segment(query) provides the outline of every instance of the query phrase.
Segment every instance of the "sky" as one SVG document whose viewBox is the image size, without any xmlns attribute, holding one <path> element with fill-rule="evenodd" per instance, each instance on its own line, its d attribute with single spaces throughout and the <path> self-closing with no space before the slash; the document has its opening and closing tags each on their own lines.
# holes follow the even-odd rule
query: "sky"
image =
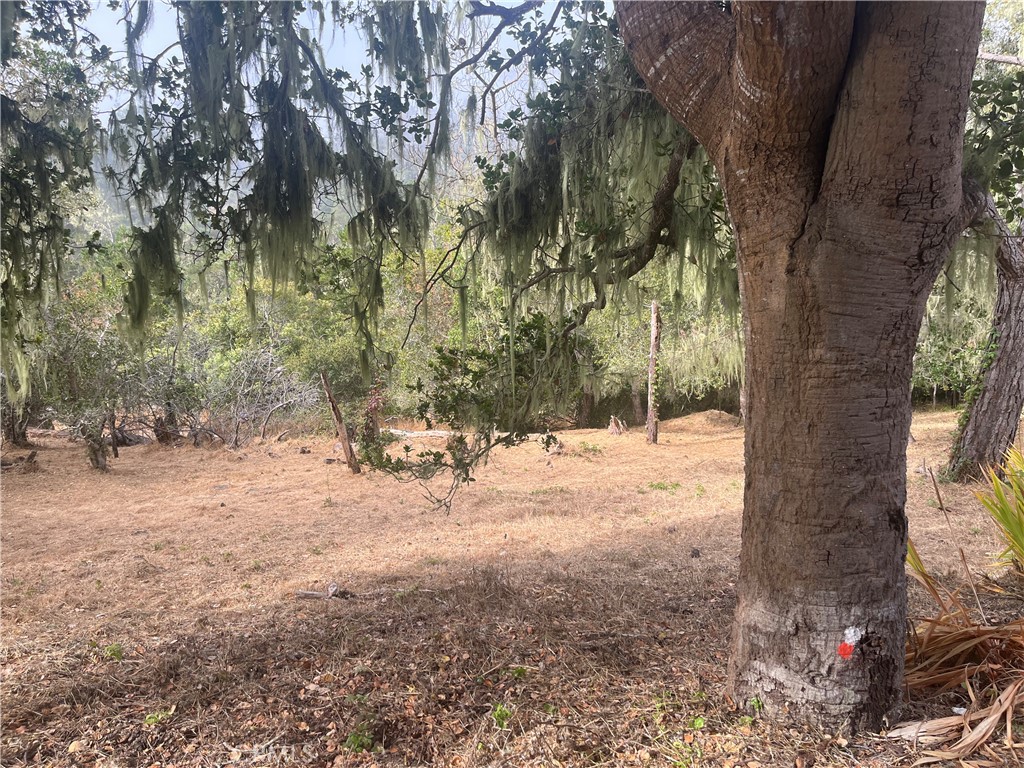
<svg viewBox="0 0 1024 768">
<path fill-rule="evenodd" d="M 324 27 L 322 43 L 326 63 L 333 67 L 356 69 L 366 60 L 365 44 L 356 30 L 335 30 L 329 21 Z M 155 0 L 154 5 L 154 17 L 142 41 L 142 51 L 148 55 L 155 55 L 176 43 L 178 39 L 176 13 L 167 0 Z M 125 49 L 124 9 L 120 7 L 114 10 L 109 7 L 109 0 L 94 0 L 92 13 L 87 26 L 103 42 L 117 52 Z M 309 13 L 309 26 L 315 30 L 320 22 L 313 13 Z M 131 2 L 133 12 L 137 3 Z M 167 55 L 175 54 L 172 49 Z"/>
</svg>

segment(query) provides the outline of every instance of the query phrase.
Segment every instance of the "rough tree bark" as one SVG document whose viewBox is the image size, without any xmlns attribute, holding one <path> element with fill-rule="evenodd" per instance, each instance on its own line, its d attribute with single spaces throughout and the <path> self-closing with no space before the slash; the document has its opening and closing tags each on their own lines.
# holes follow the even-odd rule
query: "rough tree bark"
<svg viewBox="0 0 1024 768">
<path fill-rule="evenodd" d="M 962 203 L 961 156 L 967 100 L 983 12 L 982 3 L 731 3 L 649 3 L 618 1 L 619 25 L 634 62 L 654 95 L 705 146 L 720 175 L 736 237 L 745 333 L 745 489 L 738 604 L 730 665 L 730 693 L 740 703 L 756 698 L 772 713 L 853 729 L 878 727 L 900 699 L 906 616 L 906 444 L 909 432 L 912 357 L 929 290 L 967 218 Z"/>
<path fill-rule="evenodd" d="M 660 349 L 661 325 L 661 320 L 657 302 L 652 300 L 651 309 L 651 330 L 648 375 L 648 404 L 646 426 L 646 439 L 649 444 L 658 444 L 658 411 L 657 386 L 657 361 Z"/>
<path fill-rule="evenodd" d="M 18 447 L 24 447 L 29 445 L 27 431 L 30 418 L 30 410 L 25 404 L 20 411 L 4 399 L 0 416 L 2 423 L 2 441 Z"/>
<path fill-rule="evenodd" d="M 997 209 L 991 195 L 986 194 L 978 218 L 993 225 L 1000 240 L 996 253 L 997 292 L 989 350 L 979 376 L 980 387 L 967 405 L 965 420 L 952 449 L 948 469 L 951 478 L 962 481 L 983 477 L 985 468 L 1001 462 L 1008 448 L 1014 444 L 1024 407 L 1024 241 L 1010 230 Z"/>
</svg>

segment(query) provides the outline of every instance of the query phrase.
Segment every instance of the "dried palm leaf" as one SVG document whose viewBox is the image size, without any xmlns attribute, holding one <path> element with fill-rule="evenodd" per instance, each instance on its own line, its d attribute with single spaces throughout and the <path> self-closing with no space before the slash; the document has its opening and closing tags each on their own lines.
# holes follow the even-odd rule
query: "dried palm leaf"
<svg viewBox="0 0 1024 768">
<path fill-rule="evenodd" d="M 1011 749 L 1015 747 L 1011 725 L 1014 711 L 1024 707 L 1024 676 L 1020 676 L 1000 693 L 996 700 L 988 707 L 973 713 L 925 721 L 917 721 L 900 724 L 886 734 L 893 739 L 902 739 L 925 744 L 941 743 L 954 738 L 958 732 L 962 734 L 958 741 L 945 749 L 924 751 L 922 758 L 915 762 L 914 766 L 926 765 L 947 760 L 963 760 L 983 748 L 1004 718 L 1006 722 L 1006 743 Z M 976 722 L 977 726 L 972 729 L 971 724 Z"/>
</svg>

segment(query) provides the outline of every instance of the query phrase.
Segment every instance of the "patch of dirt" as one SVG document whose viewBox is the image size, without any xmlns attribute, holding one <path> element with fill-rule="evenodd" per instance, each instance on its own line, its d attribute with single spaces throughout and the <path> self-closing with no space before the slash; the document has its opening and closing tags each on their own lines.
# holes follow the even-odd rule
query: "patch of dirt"
<svg viewBox="0 0 1024 768">
<path fill-rule="evenodd" d="M 601 429 L 563 432 L 564 452 L 549 456 L 534 443 L 498 452 L 446 515 L 432 511 L 418 489 L 372 473 L 352 476 L 329 440 L 301 439 L 252 445 L 241 451 L 153 445 L 125 448 L 106 475 L 90 470 L 82 447 L 61 438 L 36 436 L 38 472 L 4 474 L 2 532 L 2 765 L 515 765 L 556 765 L 887 766 L 914 759 L 907 747 L 867 736 L 849 740 L 805 729 L 782 729 L 728 705 L 723 697 L 737 571 L 742 500 L 743 434 L 734 417 L 712 411 L 662 423 L 658 446 L 647 446 L 641 428 L 616 437 Z M 970 487 L 940 486 L 949 518 L 938 508 L 930 477 L 918 468 L 941 468 L 956 413 L 919 413 L 908 450 L 908 507 L 911 535 L 931 571 L 953 585 L 964 581 L 957 546 L 978 573 L 989 568 L 999 540 Z M 1001 597 L 984 594 L 988 609 L 1021 613 L 1022 599 L 1011 591 Z M 296 590 L 325 591 L 332 582 L 340 588 L 333 599 L 296 599 Z M 914 586 L 912 612 L 933 613 L 925 595 Z"/>
</svg>

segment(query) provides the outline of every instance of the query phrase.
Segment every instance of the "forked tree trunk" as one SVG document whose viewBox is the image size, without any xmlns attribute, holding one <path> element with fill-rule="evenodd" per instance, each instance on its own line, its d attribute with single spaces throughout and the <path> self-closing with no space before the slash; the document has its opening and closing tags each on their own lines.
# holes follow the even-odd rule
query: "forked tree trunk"
<svg viewBox="0 0 1024 768">
<path fill-rule="evenodd" d="M 658 444 L 658 409 L 657 386 L 657 362 L 660 349 L 661 327 L 661 320 L 657 301 L 652 301 L 651 308 L 651 330 L 648 375 L 648 403 L 646 429 L 646 439 L 649 444 Z"/>
<path fill-rule="evenodd" d="M 983 477 L 985 468 L 1000 463 L 1016 437 L 1024 407 L 1024 242 L 1009 229 L 998 212 L 989 194 L 983 205 L 982 218 L 992 221 L 1001 240 L 996 253 L 998 285 L 990 343 L 980 374 L 980 386 L 974 398 L 967 405 L 965 421 L 952 448 L 948 471 L 953 479 L 962 481 Z"/>
<path fill-rule="evenodd" d="M 968 222 L 962 199 L 961 156 L 967 100 L 984 5 L 967 3 L 714 3 L 652 3 L 617 1 L 620 29 L 639 71 L 656 97 L 703 143 L 719 172 L 736 237 L 745 334 L 745 486 L 739 593 L 730 666 L 730 693 L 741 704 L 756 698 L 773 716 L 814 720 L 830 728 L 877 728 L 901 698 L 906 612 L 905 446 L 909 435 L 911 364 L 927 294 L 958 233 Z"/>
</svg>

